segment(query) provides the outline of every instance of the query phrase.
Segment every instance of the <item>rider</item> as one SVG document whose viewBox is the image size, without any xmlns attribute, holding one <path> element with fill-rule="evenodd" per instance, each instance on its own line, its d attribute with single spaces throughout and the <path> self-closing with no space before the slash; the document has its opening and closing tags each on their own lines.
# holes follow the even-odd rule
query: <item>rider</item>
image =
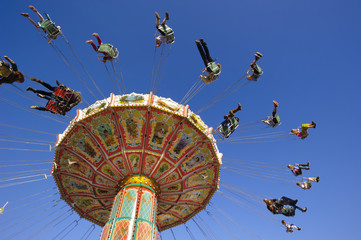
<svg viewBox="0 0 361 240">
<path fill-rule="evenodd" d="M 310 189 L 311 187 L 311 181 L 315 182 L 319 182 L 320 179 L 319 176 L 317 177 L 312 177 L 304 178 L 302 179 L 302 183 L 299 182 L 295 183 L 301 188 L 305 190 Z"/>
<path fill-rule="evenodd" d="M 155 48 L 160 47 L 162 43 L 165 43 L 170 44 L 174 43 L 174 39 L 175 39 L 174 35 L 174 31 L 170 27 L 166 25 L 166 23 L 169 19 L 169 13 L 167 12 L 164 14 L 166 15 L 163 21 L 160 24 L 160 17 L 158 13 L 159 12 L 155 12 L 156 18 L 156 27 L 159 33 L 159 35 L 154 39 L 156 39 L 156 43 Z"/>
<path fill-rule="evenodd" d="M 18 71 L 18 69 L 16 63 L 8 57 L 6 56 L 3 57 L 6 59 L 9 63 L 10 61 L 11 66 L 5 61 L 0 61 L 0 85 L 4 83 L 8 83 L 11 84 L 15 82 L 22 83 L 25 81 L 23 72 Z"/>
<path fill-rule="evenodd" d="M 56 26 L 54 22 L 52 22 L 48 14 L 45 14 L 46 18 L 46 19 L 40 14 L 34 6 L 30 5 L 29 4 L 29 8 L 35 12 L 41 21 L 37 24 L 30 18 L 28 13 L 21 13 L 21 15 L 27 18 L 37 29 L 41 28 L 46 34 L 47 32 L 48 42 L 50 45 L 51 41 L 56 39 L 59 34 L 62 34 L 61 28 L 60 26 Z"/>
<path fill-rule="evenodd" d="M 279 105 L 277 101 L 273 100 L 274 108 L 273 113 L 272 111 L 272 116 L 267 117 L 267 119 L 266 120 L 262 120 L 262 122 L 266 123 L 268 125 L 273 128 L 279 125 L 280 123 L 280 118 L 278 114 L 277 113 L 277 108 Z"/>
<path fill-rule="evenodd" d="M 217 65 L 214 60 L 211 57 L 206 43 L 203 38 L 198 41 L 197 39 L 195 42 L 196 44 L 203 61 L 205 65 L 205 69 L 203 69 L 202 74 L 203 74 L 207 71 L 207 75 L 200 75 L 200 77 L 203 81 L 204 83 L 208 84 L 216 80 L 219 76 L 221 72 L 221 66 L 218 62 Z"/>
<path fill-rule="evenodd" d="M 95 45 L 93 41 L 94 40 L 87 40 L 86 43 L 91 44 L 93 48 L 96 52 L 101 53 L 104 55 L 102 61 L 105 65 L 106 61 L 111 61 L 116 58 L 118 57 L 118 50 L 112 45 L 103 43 L 98 34 L 99 33 L 93 33 L 92 35 L 96 38 L 98 42 L 98 46 Z"/>
<path fill-rule="evenodd" d="M 57 113 L 63 115 L 64 115 L 69 111 L 75 106 L 81 102 L 80 92 L 76 92 L 57 81 L 56 82 L 58 86 L 54 87 L 47 83 L 41 80 L 32 77 L 31 80 L 39 83 L 53 92 L 48 92 L 40 90 L 32 89 L 34 88 L 29 87 L 25 90 L 37 93 L 38 97 L 48 100 L 46 107 L 31 106 L 32 109 L 36 109 L 42 111 L 49 111 L 53 113 Z"/>
<path fill-rule="evenodd" d="M 272 212 L 274 214 L 282 214 L 286 216 L 294 216 L 295 214 L 295 210 L 297 209 L 303 212 L 305 212 L 307 211 L 307 207 L 306 207 L 303 209 L 299 207 L 296 205 L 298 201 L 299 200 L 293 200 L 284 196 L 279 199 L 270 199 L 272 200 L 265 199 L 263 200 L 266 204 L 268 210 Z M 285 205 L 290 205 L 287 207 L 283 206 Z"/>
<path fill-rule="evenodd" d="M 311 124 L 303 124 L 302 123 L 301 128 L 294 129 L 293 128 L 289 134 L 299 136 L 297 137 L 301 137 L 301 139 L 305 139 L 309 134 L 308 133 L 308 129 L 311 128 L 316 128 L 316 124 L 313 120 Z"/>
<path fill-rule="evenodd" d="M 248 76 L 247 75 L 247 80 L 253 81 L 257 81 L 258 79 L 263 73 L 262 69 L 255 63 L 263 56 L 260 52 L 257 52 L 255 55 L 254 53 L 255 59 L 251 64 L 251 69 L 247 72 Z M 249 71 L 253 72 L 252 73 L 252 75 L 249 74 Z"/>
<path fill-rule="evenodd" d="M 306 170 L 310 170 L 310 162 L 306 163 L 308 164 L 297 164 L 297 163 L 293 165 L 290 165 L 290 164 L 287 166 L 292 172 L 295 176 L 302 175 L 302 169 Z"/>
<path fill-rule="evenodd" d="M 301 230 L 301 228 L 294 225 L 295 224 L 290 224 L 288 223 L 284 220 L 281 221 L 281 222 L 285 227 L 286 225 L 286 232 L 292 233 L 293 231 L 293 229 Z"/>
<path fill-rule="evenodd" d="M 243 109 L 240 103 L 238 103 L 238 107 L 232 110 L 230 110 L 229 114 L 225 115 L 224 118 L 225 119 L 221 124 L 220 129 L 226 139 L 227 138 L 235 131 L 239 124 L 239 118 L 237 117 L 235 117 L 235 113 Z"/>
</svg>

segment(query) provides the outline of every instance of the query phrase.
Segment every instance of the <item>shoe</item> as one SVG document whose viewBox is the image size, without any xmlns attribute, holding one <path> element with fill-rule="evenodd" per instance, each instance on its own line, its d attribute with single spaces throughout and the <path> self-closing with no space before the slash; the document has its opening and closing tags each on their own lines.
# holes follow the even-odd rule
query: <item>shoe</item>
<svg viewBox="0 0 361 240">
<path fill-rule="evenodd" d="M 274 106 L 278 107 L 279 105 L 277 101 L 273 100 Z"/>
<path fill-rule="evenodd" d="M 164 18 L 167 20 L 169 20 L 169 13 L 167 12 L 165 12 L 166 17 Z"/>
<path fill-rule="evenodd" d="M 201 43 L 205 43 L 204 39 L 201 38 L 200 41 Z"/>
<path fill-rule="evenodd" d="M 294 201 L 294 205 L 296 205 L 298 201 L 297 199 L 295 200 Z"/>
<path fill-rule="evenodd" d="M 29 8 L 34 11 L 36 12 L 37 10 L 34 6 L 30 5 L 29 4 Z"/>
<path fill-rule="evenodd" d="M 309 161 L 306 165 L 309 167 L 310 167 L 310 163 Z"/>
<path fill-rule="evenodd" d="M 312 122 L 312 126 L 313 124 L 315 129 L 316 127 L 316 123 L 313 121 Z"/>
<path fill-rule="evenodd" d="M 25 17 L 29 17 L 29 14 L 27 13 L 21 13 L 19 14 Z"/>
<path fill-rule="evenodd" d="M 298 226 L 297 230 L 301 230 L 300 226 L 299 228 Z"/>
<path fill-rule="evenodd" d="M 96 37 L 99 36 L 98 33 L 93 33 L 92 35 Z"/>
<path fill-rule="evenodd" d="M 27 86 L 26 91 L 34 91 L 34 89 L 30 87 L 28 87 Z"/>
<path fill-rule="evenodd" d="M 307 211 L 307 207 L 305 207 L 302 211 L 302 212 L 306 212 Z"/>
<path fill-rule="evenodd" d="M 238 108 L 236 109 L 241 110 L 242 110 L 242 107 L 240 103 L 238 103 Z"/>
<path fill-rule="evenodd" d="M 257 52 L 258 53 L 254 54 L 256 60 L 260 59 L 263 55 L 261 53 Z"/>
<path fill-rule="evenodd" d="M 159 21 L 160 19 L 160 17 L 158 13 L 159 12 L 155 12 L 156 17 Z"/>
<path fill-rule="evenodd" d="M 56 82 L 58 86 L 61 85 L 61 84 L 57 79 Z"/>
<path fill-rule="evenodd" d="M 318 177 L 320 176 L 316 177 L 316 182 L 319 182 L 320 178 Z"/>
<path fill-rule="evenodd" d="M 89 44 L 93 42 L 92 40 L 87 40 L 86 43 Z"/>
</svg>

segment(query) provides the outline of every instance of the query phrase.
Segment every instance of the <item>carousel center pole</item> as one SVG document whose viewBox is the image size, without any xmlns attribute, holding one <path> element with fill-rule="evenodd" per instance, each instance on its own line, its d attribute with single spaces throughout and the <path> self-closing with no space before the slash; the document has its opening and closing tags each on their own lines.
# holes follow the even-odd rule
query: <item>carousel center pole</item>
<svg viewBox="0 0 361 240">
<path fill-rule="evenodd" d="M 157 196 L 159 195 L 160 191 L 159 185 L 152 179 L 143 175 L 133 175 L 125 178 L 119 183 L 120 190 L 114 200 L 112 210 L 108 221 L 103 228 L 100 240 L 111 240 L 115 239 L 126 240 L 136 240 L 140 239 L 149 240 L 157 240 L 158 230 L 156 224 L 157 202 Z"/>
</svg>

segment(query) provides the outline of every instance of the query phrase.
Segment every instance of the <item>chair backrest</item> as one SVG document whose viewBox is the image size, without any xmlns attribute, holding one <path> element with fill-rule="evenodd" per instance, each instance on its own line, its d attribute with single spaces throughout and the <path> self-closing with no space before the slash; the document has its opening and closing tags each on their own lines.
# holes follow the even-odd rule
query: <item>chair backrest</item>
<svg viewBox="0 0 361 240">
<path fill-rule="evenodd" d="M 51 20 L 47 19 L 43 20 L 45 21 L 40 22 L 39 26 L 49 35 L 49 37 L 53 38 L 59 34 L 60 32 L 60 31 L 56 25 Z"/>
<path fill-rule="evenodd" d="M 113 58 L 113 59 L 118 57 L 119 52 L 118 51 L 113 45 L 109 44 L 101 44 L 98 48 L 98 52 L 106 53 L 107 54 Z"/>
</svg>

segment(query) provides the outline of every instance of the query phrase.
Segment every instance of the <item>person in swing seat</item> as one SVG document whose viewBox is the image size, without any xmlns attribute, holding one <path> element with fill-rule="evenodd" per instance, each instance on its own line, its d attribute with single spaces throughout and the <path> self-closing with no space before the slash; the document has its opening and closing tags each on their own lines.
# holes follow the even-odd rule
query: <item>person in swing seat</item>
<svg viewBox="0 0 361 240">
<path fill-rule="evenodd" d="M 53 86 L 41 80 L 32 77 L 31 80 L 38 83 L 42 85 L 52 92 L 42 91 L 44 90 L 39 90 L 29 87 L 25 90 L 37 93 L 38 97 L 48 100 L 48 101 L 45 107 L 31 106 L 32 109 L 36 109 L 42 111 L 49 111 L 52 113 L 57 114 L 64 115 L 74 107 L 81 102 L 81 97 L 80 92 L 76 92 L 57 81 L 56 80 L 57 86 Z"/>
<path fill-rule="evenodd" d="M 34 26 L 38 29 L 42 29 L 47 35 L 47 42 L 50 44 L 52 40 L 55 40 L 58 36 L 58 35 L 62 34 L 61 28 L 60 26 L 56 26 L 54 22 L 52 21 L 51 20 L 48 14 L 45 14 L 46 18 L 43 17 L 34 6 L 30 5 L 29 4 L 29 8 L 35 12 L 39 18 L 41 22 L 35 23 L 35 21 L 30 18 L 28 13 L 21 13 L 21 15 L 27 18 L 31 23 Z"/>
<path fill-rule="evenodd" d="M 9 62 L 9 63 L 5 62 L 7 61 L 0 61 L 0 85 L 4 83 L 6 83 L 11 84 L 15 82 L 22 83 L 25 81 L 24 74 L 18 70 L 16 63 L 13 60 L 6 56 L 3 57 Z M 11 66 L 11 68 L 9 64 L 10 62 Z"/>
<path fill-rule="evenodd" d="M 251 64 L 251 69 L 246 73 L 248 74 L 246 78 L 250 81 L 258 81 L 259 77 L 263 74 L 263 72 L 259 65 L 256 64 L 259 59 L 263 56 L 260 52 L 256 52 L 258 53 L 254 54 L 255 58 Z M 250 71 L 253 74 L 249 74 Z"/>
<path fill-rule="evenodd" d="M 280 122 L 280 118 L 277 112 L 277 109 L 279 105 L 277 101 L 273 100 L 274 108 L 272 114 L 272 116 L 267 117 L 267 119 L 261 121 L 267 124 L 269 126 L 273 128 L 279 125 L 281 121 Z"/>
<path fill-rule="evenodd" d="M 308 131 L 309 128 L 316 128 L 316 124 L 313 120 L 311 124 L 302 124 L 300 128 L 294 129 L 291 130 L 289 134 L 298 136 L 299 137 L 302 139 L 303 139 L 307 138 L 309 134 Z"/>
<path fill-rule="evenodd" d="M 117 49 L 112 45 L 107 43 L 103 43 L 98 33 L 93 33 L 92 35 L 96 38 L 98 42 L 98 46 L 95 45 L 93 41 L 94 40 L 87 40 L 86 43 L 91 45 L 96 52 L 98 53 L 102 53 L 103 55 L 102 60 L 101 60 L 104 64 L 108 61 L 112 61 L 116 58 L 117 58 L 119 54 Z"/>
<path fill-rule="evenodd" d="M 225 119 L 218 128 L 219 132 L 220 132 L 225 136 L 223 137 L 228 138 L 235 130 L 238 127 L 239 123 L 239 118 L 237 117 L 235 117 L 235 113 L 243 109 L 240 103 L 238 103 L 238 107 L 232 110 L 230 110 L 229 114 L 225 115 L 224 118 Z"/>
<path fill-rule="evenodd" d="M 200 75 L 200 77 L 204 83 L 208 84 L 216 80 L 219 76 L 221 72 L 221 64 L 215 62 L 211 57 L 206 43 L 203 38 L 195 41 L 196 45 L 204 63 L 205 67 L 202 71 L 202 75 Z"/>
<path fill-rule="evenodd" d="M 158 13 L 159 12 L 155 12 L 156 18 L 156 29 L 158 30 L 159 34 L 155 37 L 156 41 L 156 45 L 155 46 L 156 48 L 161 46 L 163 43 L 170 44 L 174 43 L 174 38 L 175 40 L 173 29 L 169 27 L 166 23 L 169 19 L 169 13 L 167 12 L 165 13 L 165 17 L 161 23 L 160 20 L 161 19 Z"/>
</svg>

